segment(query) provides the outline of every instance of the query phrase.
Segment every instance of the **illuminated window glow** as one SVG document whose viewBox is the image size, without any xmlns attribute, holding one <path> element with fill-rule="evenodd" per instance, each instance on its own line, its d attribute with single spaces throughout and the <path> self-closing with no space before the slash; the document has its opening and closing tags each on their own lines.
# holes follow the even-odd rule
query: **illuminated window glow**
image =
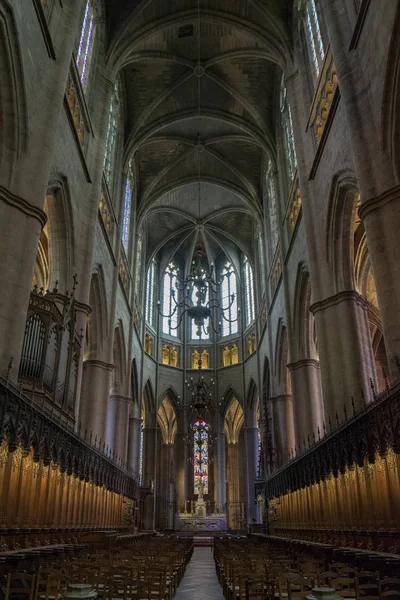
<svg viewBox="0 0 400 600">
<path fill-rule="evenodd" d="M 109 186 L 111 182 L 115 156 L 117 136 L 120 119 L 120 105 L 119 82 L 118 78 L 115 83 L 113 92 L 110 103 L 109 113 L 109 117 L 106 140 L 106 145 L 104 159 L 103 169 L 106 181 Z"/>
<path fill-rule="evenodd" d="M 254 291 L 254 287 L 253 270 L 249 261 L 247 257 L 244 257 L 243 264 L 245 291 L 246 317 L 246 326 L 250 325 L 255 319 L 255 308 Z"/>
<path fill-rule="evenodd" d="M 291 111 L 287 97 L 287 89 L 282 81 L 281 98 L 281 104 L 282 124 L 284 136 L 284 142 L 290 180 L 293 180 L 297 166 L 297 156 L 296 152 Z"/>
<path fill-rule="evenodd" d="M 221 298 L 222 308 L 228 308 L 231 302 L 231 295 L 234 294 L 235 298 L 229 309 L 225 313 L 225 317 L 230 320 L 228 321 L 222 318 L 222 324 L 221 335 L 226 336 L 238 333 L 238 326 L 237 287 L 237 281 L 234 269 L 231 263 L 227 262 L 224 267 L 222 272 L 221 293 Z"/>
<path fill-rule="evenodd" d="M 167 268 L 164 275 L 163 296 L 163 309 L 162 311 L 165 316 L 163 317 L 162 332 L 172 336 L 177 337 L 178 311 L 173 314 L 176 305 L 171 292 L 175 293 L 176 302 L 180 301 L 177 297 L 178 291 L 176 287 L 178 280 L 178 270 L 174 263 L 170 263 Z M 171 318 L 167 315 L 172 315 Z"/>
<path fill-rule="evenodd" d="M 317 12 L 315 4 L 315 0 L 308 0 L 306 6 L 305 21 L 306 19 L 307 36 L 309 48 L 314 69 L 315 78 L 318 78 L 320 74 L 320 70 L 325 56 L 325 52 L 322 39 Z"/>
<path fill-rule="evenodd" d="M 128 255 L 130 232 L 130 220 L 131 216 L 132 194 L 132 190 L 133 178 L 131 164 L 130 162 L 126 180 L 124 198 L 124 209 L 122 225 L 122 243 L 125 251 Z"/>
<path fill-rule="evenodd" d="M 279 240 L 278 226 L 277 203 L 275 182 L 273 168 L 273 164 L 271 160 L 269 160 L 266 177 L 266 181 L 268 201 L 269 218 L 270 228 L 271 241 L 272 255 L 275 251 Z"/>
<path fill-rule="evenodd" d="M 209 339 L 209 333 L 206 333 L 209 327 L 209 318 L 204 320 L 204 327 L 201 331 L 201 336 L 198 335 L 198 327 L 192 319 L 191 322 L 191 339 L 196 340 L 200 339 L 207 340 Z M 197 304 L 198 299 L 196 295 L 198 289 L 193 286 L 191 295 L 191 299 L 194 304 Z M 209 302 L 209 287 L 207 287 L 207 294 L 205 299 L 205 303 Z"/>
<path fill-rule="evenodd" d="M 93 49 L 96 28 L 95 25 L 95 14 L 91 0 L 87 0 L 86 4 L 84 17 L 82 25 L 80 40 L 77 53 L 76 64 L 83 89 L 86 90 L 88 79 Z"/>
<path fill-rule="evenodd" d="M 154 296 L 155 274 L 155 260 L 153 259 L 151 263 L 147 273 L 146 290 L 146 322 L 153 326 L 154 320 Z"/>
<path fill-rule="evenodd" d="M 199 495 L 199 489 L 200 481 L 202 481 L 204 486 L 203 491 L 203 495 L 208 494 L 209 486 L 209 474 L 208 470 L 209 464 L 209 425 L 200 418 L 193 426 L 194 444 L 193 450 L 194 468 L 194 494 Z"/>
</svg>

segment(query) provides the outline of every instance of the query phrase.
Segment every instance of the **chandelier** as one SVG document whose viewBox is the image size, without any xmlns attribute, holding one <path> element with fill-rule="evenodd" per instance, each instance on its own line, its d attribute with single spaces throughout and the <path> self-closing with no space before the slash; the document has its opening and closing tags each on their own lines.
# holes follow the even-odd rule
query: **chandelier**
<svg viewBox="0 0 400 600">
<path fill-rule="evenodd" d="M 189 275 L 184 279 L 176 278 L 175 289 L 171 290 L 172 303 L 173 309 L 170 314 L 162 314 L 161 309 L 161 301 L 157 302 L 158 311 L 163 318 L 168 318 L 170 329 L 177 330 L 186 314 L 195 323 L 197 336 L 201 339 L 202 334 L 208 336 L 211 328 L 217 334 L 221 333 L 222 319 L 228 322 L 234 322 L 238 320 L 241 311 L 238 307 L 236 319 L 230 318 L 231 308 L 235 300 L 235 294 L 230 294 L 228 306 L 223 307 L 220 300 L 221 282 L 215 280 L 213 264 L 209 271 L 205 266 L 203 245 L 199 242 L 195 248 L 194 257 Z M 178 314 L 176 325 L 172 326 L 172 318 Z"/>
</svg>

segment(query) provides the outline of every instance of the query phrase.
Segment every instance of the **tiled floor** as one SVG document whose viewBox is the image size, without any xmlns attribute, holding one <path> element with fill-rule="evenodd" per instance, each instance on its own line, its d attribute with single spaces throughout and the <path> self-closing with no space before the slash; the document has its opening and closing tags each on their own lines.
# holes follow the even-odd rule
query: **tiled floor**
<svg viewBox="0 0 400 600">
<path fill-rule="evenodd" d="M 222 589 L 218 581 L 212 552 L 210 547 L 195 547 L 191 560 L 188 565 L 183 579 L 173 600 L 224 600 Z"/>
</svg>

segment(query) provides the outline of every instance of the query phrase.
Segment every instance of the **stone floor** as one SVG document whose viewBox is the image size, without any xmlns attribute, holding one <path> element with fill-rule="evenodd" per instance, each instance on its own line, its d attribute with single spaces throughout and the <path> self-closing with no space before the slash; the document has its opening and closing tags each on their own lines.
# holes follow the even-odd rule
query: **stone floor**
<svg viewBox="0 0 400 600">
<path fill-rule="evenodd" d="M 222 589 L 218 581 L 211 547 L 195 547 L 191 560 L 188 565 L 183 579 L 173 600 L 224 600 Z"/>
</svg>

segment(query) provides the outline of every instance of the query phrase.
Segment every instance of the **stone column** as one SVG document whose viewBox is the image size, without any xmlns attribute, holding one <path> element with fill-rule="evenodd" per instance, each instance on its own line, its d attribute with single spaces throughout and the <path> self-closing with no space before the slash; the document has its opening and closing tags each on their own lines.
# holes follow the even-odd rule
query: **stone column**
<svg viewBox="0 0 400 600">
<path fill-rule="evenodd" d="M 163 456 L 165 463 L 165 470 L 166 474 L 164 494 L 166 507 L 166 528 L 169 530 L 173 530 L 174 526 L 175 506 L 175 471 L 174 466 L 175 448 L 174 444 L 168 443 L 170 444 L 163 444 Z M 164 456 L 165 451 L 165 458 Z"/>
<path fill-rule="evenodd" d="M 228 527 L 231 529 L 240 529 L 240 499 L 239 476 L 239 447 L 237 443 L 229 443 L 227 446 L 227 458 L 226 462 L 227 476 L 226 492 L 228 511 L 227 509 Z"/>
<path fill-rule="evenodd" d="M 144 500 L 143 507 L 143 526 L 145 530 L 152 530 L 154 527 L 154 495 L 158 491 L 153 487 L 155 486 L 156 466 L 157 427 L 145 427 L 143 430 L 143 467 L 142 486 L 146 488 L 153 488 L 153 494 L 149 494 Z"/>
<path fill-rule="evenodd" d="M 290 454 L 294 450 L 296 443 L 294 424 L 293 406 L 291 394 L 284 394 L 271 398 L 273 417 L 273 429 L 276 457 L 276 464 L 278 468 L 288 462 Z"/>
<path fill-rule="evenodd" d="M 176 508 L 177 512 L 185 512 L 188 498 L 187 484 L 188 478 L 188 449 L 185 441 L 186 437 L 184 433 L 178 433 L 175 438 L 176 450 L 176 484 L 177 506 Z"/>
<path fill-rule="evenodd" d="M 311 359 L 304 359 L 288 365 L 291 377 L 291 387 L 293 394 L 293 410 L 294 416 L 295 436 L 298 443 L 301 443 L 303 439 L 307 440 L 309 435 L 312 441 L 313 432 L 317 440 L 318 428 L 322 437 L 323 432 L 324 414 L 320 374 L 320 370 L 319 361 Z"/>
<path fill-rule="evenodd" d="M 49 60 L 44 44 L 35 45 L 21 44 L 21 60 L 29 66 L 26 83 L 30 93 L 14 106 L 9 99 L 6 111 L 7 129 L 13 129 L 2 149 L 4 155 L 0 167 L 0 246 L 2 259 L 0 269 L 1 280 L 7 287 L 7 293 L 2 294 L 0 300 L 0 375 L 4 375 L 12 358 L 11 377 L 17 379 L 25 326 L 26 316 L 40 232 L 47 218 L 42 210 L 51 167 L 52 155 L 60 114 L 64 107 L 64 97 L 67 77 L 77 33 L 82 0 L 75 3 L 64 6 L 57 28 L 57 34 L 53 38 L 57 60 Z M 23 3 L 13 3 L 13 11 L 17 28 L 17 35 L 22 39 L 36 16 L 32 5 L 23 7 Z M 17 80 L 21 76 L 16 59 L 14 76 Z M 15 88 L 10 91 L 10 96 L 21 97 L 20 91 Z M 10 75 L 9 86 L 13 85 L 11 76 L 5 68 L 5 81 Z M 15 46 L 18 38 L 11 37 L 9 42 Z M 25 123 L 24 107 L 26 103 L 28 123 Z M 35 31 L 40 37 L 40 30 L 36 27 Z M 19 53 L 16 47 L 15 60 Z M 40 85 L 36 84 L 40 77 Z"/>
<path fill-rule="evenodd" d="M 333 428 L 337 422 L 336 412 L 340 423 L 345 419 L 344 406 L 345 404 L 349 416 L 352 410 L 351 397 L 353 397 L 356 409 L 362 407 L 362 391 L 366 401 L 370 401 L 370 379 L 376 384 L 375 364 L 370 335 L 367 311 L 369 306 L 358 293 L 353 291 L 346 291 L 314 304 L 311 309 L 315 317 L 320 355 L 321 377 L 326 423 L 329 431 L 329 419 Z"/>
<path fill-rule="evenodd" d="M 129 415 L 131 400 L 131 398 L 116 394 L 112 394 L 109 398 L 109 407 L 107 433 L 107 444 L 112 450 L 124 463 L 127 461 L 128 443 Z"/>
<path fill-rule="evenodd" d="M 370 73 L 361 67 L 358 49 L 350 49 L 350 44 L 353 34 L 353 29 L 346 0 L 325 0 L 323 9 L 331 47 L 338 75 L 341 99 L 345 106 L 349 136 L 353 151 L 353 156 L 361 192 L 361 201 L 360 216 L 365 226 L 368 248 L 375 280 L 388 361 L 392 379 L 397 379 L 399 375 L 396 357 L 400 355 L 400 266 L 398 260 L 400 245 L 400 191 L 392 161 L 388 153 L 382 150 L 382 144 L 377 144 L 377 140 L 382 138 L 381 128 L 377 127 L 376 112 L 371 103 L 371 94 L 364 92 L 370 87 Z M 386 23 L 392 23 L 396 16 L 396 3 L 390 3 L 383 9 L 387 12 Z"/>
<path fill-rule="evenodd" d="M 219 512 L 224 513 L 226 509 L 226 466 L 225 437 L 226 439 L 225 433 L 219 433 L 217 437 L 217 454 L 218 476 L 218 491 L 217 504 Z"/>
<path fill-rule="evenodd" d="M 96 360 L 89 360 L 84 362 L 83 366 L 82 383 L 82 398 L 85 400 L 80 403 L 80 422 L 82 426 L 82 431 L 87 430 L 87 440 L 91 431 L 93 442 L 97 434 L 97 439 L 106 440 L 107 432 L 108 410 L 108 401 L 113 365 Z"/>
<path fill-rule="evenodd" d="M 391 376 L 393 380 L 399 378 L 398 362 L 400 355 L 400 263 L 399 259 L 400 253 L 400 185 L 374 198 L 364 201 L 359 211 L 360 216 L 363 221 L 366 230 L 368 249 L 371 260 L 378 298 L 385 343 L 385 347 Z"/>
<path fill-rule="evenodd" d="M 128 447 L 128 468 L 134 471 L 139 475 L 140 463 L 140 447 L 141 431 L 141 427 L 142 419 L 135 417 L 131 417 L 129 420 Z"/>
<path fill-rule="evenodd" d="M 258 456 L 258 429 L 253 427 L 252 428 L 246 427 L 244 430 L 245 441 L 246 459 L 247 493 L 247 521 L 249 525 L 253 525 L 257 519 L 257 512 L 255 502 L 255 483 L 257 478 Z"/>
</svg>

